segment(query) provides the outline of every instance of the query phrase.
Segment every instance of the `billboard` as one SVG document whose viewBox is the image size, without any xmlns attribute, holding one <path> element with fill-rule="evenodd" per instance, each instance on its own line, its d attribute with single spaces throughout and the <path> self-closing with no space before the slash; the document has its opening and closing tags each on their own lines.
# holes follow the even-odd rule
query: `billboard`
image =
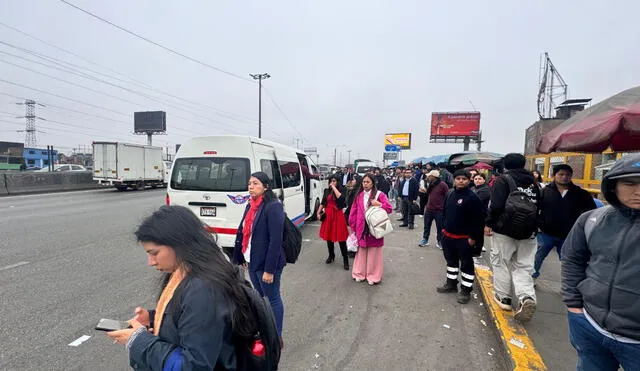
<svg viewBox="0 0 640 371">
<path fill-rule="evenodd" d="M 23 157 L 24 153 L 24 144 L 19 142 L 0 142 L 0 155 L 5 155 L 19 157 Z"/>
<path fill-rule="evenodd" d="M 383 159 L 386 160 L 398 160 L 399 154 L 398 152 L 384 152 L 383 155 Z"/>
<path fill-rule="evenodd" d="M 431 139 L 450 137 L 468 137 L 475 138 L 479 137 L 480 131 L 480 112 L 433 112 L 431 119 Z"/>
<path fill-rule="evenodd" d="M 162 111 L 149 111 L 145 112 L 134 112 L 134 132 L 137 133 L 158 132 L 162 132 L 166 131 L 166 112 Z"/>
<path fill-rule="evenodd" d="M 393 133 L 389 134 L 385 134 L 385 138 L 384 142 L 385 146 L 390 145 L 398 145 L 402 149 L 411 149 L 411 133 Z"/>
</svg>

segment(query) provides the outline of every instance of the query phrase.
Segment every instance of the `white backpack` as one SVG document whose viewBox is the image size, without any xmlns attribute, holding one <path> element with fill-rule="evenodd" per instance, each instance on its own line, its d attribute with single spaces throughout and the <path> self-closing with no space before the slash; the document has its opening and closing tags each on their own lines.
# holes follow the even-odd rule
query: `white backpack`
<svg viewBox="0 0 640 371">
<path fill-rule="evenodd" d="M 365 215 L 365 219 L 371 235 L 377 239 L 381 238 L 393 231 L 392 225 L 388 213 L 384 209 L 378 206 L 369 206 L 366 210 Z M 377 194 L 376 192 L 375 200 L 377 200 L 380 193 L 379 190 Z"/>
</svg>

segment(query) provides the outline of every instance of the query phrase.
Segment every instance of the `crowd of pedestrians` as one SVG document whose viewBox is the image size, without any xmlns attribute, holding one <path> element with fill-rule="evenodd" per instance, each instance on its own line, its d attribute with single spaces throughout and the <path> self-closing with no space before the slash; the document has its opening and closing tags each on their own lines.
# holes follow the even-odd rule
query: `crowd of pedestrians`
<svg viewBox="0 0 640 371">
<path fill-rule="evenodd" d="M 430 246 L 432 224 L 436 225 L 435 246 L 443 251 L 445 284 L 435 289 L 442 294 L 456 293 L 459 304 L 469 303 L 475 279 L 475 257 L 480 256 L 487 241 L 490 245 L 490 261 L 493 272 L 493 299 L 502 310 L 514 311 L 514 319 L 525 322 L 532 318 L 537 308 L 535 281 L 540 275 L 545 257 L 555 248 L 562 265 L 562 297 L 567 307 L 571 342 L 579 354 L 578 370 L 635 370 L 640 364 L 640 168 L 640 155 L 628 155 L 618 161 L 603 179 L 601 191 L 609 206 L 598 205 L 596 198 L 572 182 L 573 169 L 567 164 L 554 165 L 549 183 L 545 184 L 540 174 L 525 169 L 526 159 L 522 154 L 512 153 L 503 157 L 501 169 L 492 173 L 463 169 L 448 169 L 445 164 L 430 164 L 402 169 L 377 169 L 360 177 L 347 167 L 329 177 L 327 187 L 315 217 L 321 222 L 319 237 L 327 243 L 327 265 L 335 262 L 335 243 L 339 244 L 344 270 L 350 270 L 353 281 L 377 285 L 384 279 L 384 233 L 374 229 L 386 224 L 395 204 L 402 215 L 400 227 L 414 230 L 416 215 L 424 220 L 422 238 L 417 244 L 422 248 Z M 155 309 L 137 308 L 129 329 L 109 332 L 109 337 L 129 348 L 131 366 L 137 369 L 166 369 L 167 364 L 188 369 L 260 369 L 246 364 L 237 339 L 249 339 L 250 351 L 264 357 L 264 349 L 273 350 L 266 336 L 257 345 L 256 334 L 268 335 L 268 328 L 259 328 L 255 305 L 245 293 L 247 286 L 238 267 L 245 269 L 255 292 L 270 304 L 264 322 L 271 318 L 277 358 L 283 346 L 284 304 L 280 292 L 280 284 L 286 263 L 283 238 L 286 222 L 283 206 L 272 190 L 272 180 L 262 171 L 251 175 L 248 186 L 250 199 L 238 228 L 232 262 L 226 259 L 213 238 L 190 210 L 179 206 L 164 206 L 145 220 L 136 231 L 136 237 L 148 255 L 148 264 L 166 274 Z M 356 246 L 355 260 L 350 267 L 348 245 Z"/>
</svg>

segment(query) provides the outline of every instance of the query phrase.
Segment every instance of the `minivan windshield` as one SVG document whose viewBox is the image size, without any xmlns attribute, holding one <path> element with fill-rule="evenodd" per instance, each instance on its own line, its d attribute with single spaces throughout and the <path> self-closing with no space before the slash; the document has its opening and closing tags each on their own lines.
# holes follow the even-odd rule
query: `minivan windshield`
<svg viewBox="0 0 640 371">
<path fill-rule="evenodd" d="M 371 166 L 362 166 L 357 168 L 357 173 L 360 174 L 364 174 L 369 173 L 374 171 L 375 167 Z"/>
<path fill-rule="evenodd" d="M 206 191 L 215 191 L 236 192 L 247 191 L 249 176 L 250 178 L 250 166 L 249 159 L 243 158 L 237 158 L 206 157 L 202 158 L 183 158 L 177 159 L 173 165 L 173 170 L 170 185 L 172 189 L 181 190 Z"/>
</svg>

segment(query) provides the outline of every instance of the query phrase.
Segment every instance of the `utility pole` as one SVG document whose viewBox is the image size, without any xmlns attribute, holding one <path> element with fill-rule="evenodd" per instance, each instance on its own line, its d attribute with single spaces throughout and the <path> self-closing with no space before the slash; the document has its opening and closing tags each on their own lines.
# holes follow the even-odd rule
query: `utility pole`
<svg viewBox="0 0 640 371">
<path fill-rule="evenodd" d="M 33 100 L 27 99 L 22 103 L 16 103 L 19 105 L 25 105 L 26 112 L 24 118 L 26 119 L 25 134 L 25 147 L 32 148 L 36 148 L 37 144 L 36 131 L 36 120 L 35 109 L 36 105 L 45 106 L 40 104 Z"/>
<path fill-rule="evenodd" d="M 334 147 L 334 166 L 337 166 L 337 147 Z"/>
<path fill-rule="evenodd" d="M 259 82 L 259 95 L 258 116 L 258 138 L 261 138 L 262 134 L 262 124 L 261 115 L 262 117 L 261 100 L 262 80 L 267 79 L 271 77 L 269 74 L 265 73 L 263 74 L 250 74 L 250 75 L 254 80 L 258 80 Z"/>
<path fill-rule="evenodd" d="M 348 159 L 347 164 L 350 164 L 351 162 L 350 157 L 352 150 L 348 150 L 347 153 L 348 151 Z"/>
</svg>

